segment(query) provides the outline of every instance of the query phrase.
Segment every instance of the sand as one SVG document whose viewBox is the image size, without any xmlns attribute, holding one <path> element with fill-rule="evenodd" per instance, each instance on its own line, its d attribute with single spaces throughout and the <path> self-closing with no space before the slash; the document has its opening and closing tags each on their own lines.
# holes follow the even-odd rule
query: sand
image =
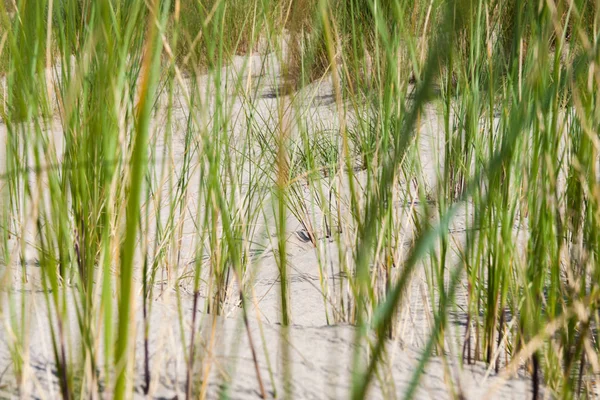
<svg viewBox="0 0 600 400">
<path fill-rule="evenodd" d="M 283 396 L 286 367 L 291 371 L 290 391 L 294 399 L 348 398 L 350 391 L 355 328 L 347 323 L 334 321 L 340 305 L 326 303 L 322 293 L 318 257 L 324 257 L 333 270 L 339 261 L 337 245 L 326 237 L 323 225 L 314 224 L 317 248 L 311 244 L 300 221 L 291 214 L 287 220 L 291 316 L 292 324 L 287 331 L 282 327 L 279 294 L 279 273 L 274 253 L 273 220 L 266 214 L 263 225 L 255 230 L 253 238 L 260 246 L 250 249 L 253 256 L 247 272 L 252 290 L 249 311 L 249 326 L 257 352 L 258 366 L 268 397 Z M 38 256 L 32 245 L 25 246 L 26 268 L 18 268 L 15 256 L 21 245 L 13 238 L 10 244 L 11 262 L 5 268 L 5 291 L 1 294 L 0 357 L 0 398 L 24 397 L 53 399 L 59 397 L 57 372 L 54 365 L 48 312 L 36 262 Z M 275 129 L 280 120 L 280 104 L 300 104 L 304 114 L 299 119 L 292 106 L 283 118 L 295 137 L 300 119 L 309 132 L 336 131 L 341 123 L 330 77 L 292 93 L 282 94 L 281 66 L 275 53 L 264 52 L 247 58 L 239 57 L 220 72 L 225 76 L 221 88 L 209 90 L 204 100 L 205 111 L 197 116 L 202 124 L 211 125 L 216 90 L 224 94 L 231 112 L 227 117 L 232 138 L 245 137 L 249 128 L 245 117 L 250 111 L 260 116 L 254 129 Z M 193 315 L 192 279 L 183 279 L 196 265 L 194 220 L 197 216 L 198 189 L 192 184 L 186 200 L 186 210 L 176 218 L 182 233 L 173 249 L 171 271 L 154 289 L 149 318 L 150 385 L 147 397 L 172 399 L 185 397 L 186 365 Z M 225 394 L 234 399 L 258 398 L 260 393 L 254 364 L 234 283 L 222 315 L 206 314 L 206 287 L 201 288 L 196 319 L 196 354 L 194 379 L 197 395 L 204 391 L 209 399 Z M 484 364 L 462 365 L 460 358 L 466 317 L 460 308 L 466 305 L 465 282 L 459 288 L 456 307 L 450 312 L 446 341 L 446 354 L 432 357 L 418 383 L 416 397 L 438 399 L 460 396 L 467 399 L 488 398 L 511 399 L 531 397 L 531 382 L 522 376 L 499 376 Z M 387 344 L 386 361 L 370 388 L 368 398 L 402 398 L 416 369 L 432 325 L 431 299 L 425 281 L 425 265 L 419 265 L 399 314 L 396 339 Z M 436 106 L 426 106 L 419 128 L 418 151 L 423 167 L 422 183 L 434 189 L 439 166 L 443 133 L 441 115 Z M 22 293 L 27 297 L 26 316 L 24 381 L 19 390 L 9 352 L 13 342 L 9 299 L 20 300 Z M 184 151 L 184 131 L 189 111 L 183 94 L 189 89 L 189 79 L 184 77 L 184 89 L 177 87 L 171 153 L 164 167 L 180 172 Z M 144 347 L 142 299 L 138 295 L 135 308 L 136 330 L 134 390 L 136 398 L 144 398 Z M 71 357 L 77 355 L 81 343 L 73 298 L 79 294 L 68 288 L 66 339 Z M 161 154 L 165 145 L 161 132 L 166 116 L 166 94 L 162 94 L 153 129 L 158 140 L 153 142 L 155 154 Z M 451 226 L 452 260 L 456 260 L 456 251 L 464 239 L 465 215 L 459 213 Z M 57 117 L 47 123 L 47 132 L 61 149 L 61 125 Z M 407 252 L 411 243 L 412 227 L 408 216 L 404 234 Z M 289 342 L 290 358 L 284 367 L 281 362 L 282 344 Z M 248 88 L 246 98 L 233 90 L 236 78 Z M 35 237 L 30 222 L 25 231 L 24 243 L 34 243 Z M 168 202 L 164 197 L 161 203 L 143 205 L 153 210 L 166 208 Z M 324 278 L 327 283 L 339 282 L 345 278 L 334 273 Z M 140 265 L 138 261 L 136 272 L 137 294 L 140 287 Z M 209 87 L 210 76 L 200 77 L 200 86 Z M 6 126 L 0 121 L 0 137 L 6 141 Z M 398 211 L 408 215 L 406 203 L 398 202 Z M 0 165 L 4 168 L 4 146 L 0 146 Z M 159 177 L 162 170 L 161 162 L 152 166 Z M 173 189 L 165 183 L 161 191 L 165 196 Z M 25 272 L 29 283 L 17 286 Z M 148 228 L 147 238 L 155 238 L 154 228 Z M 405 182 L 405 192 L 410 192 L 412 183 Z M 360 363 L 364 364 L 366 351 L 363 347 Z M 21 311 L 17 311 L 11 317 L 21 317 Z M 190 182 L 198 182 L 195 172 Z M 352 115 L 345 115 L 346 121 L 352 121 Z M 43 199 L 48 194 L 37 193 Z M 365 178 L 358 173 L 358 181 Z"/>
</svg>

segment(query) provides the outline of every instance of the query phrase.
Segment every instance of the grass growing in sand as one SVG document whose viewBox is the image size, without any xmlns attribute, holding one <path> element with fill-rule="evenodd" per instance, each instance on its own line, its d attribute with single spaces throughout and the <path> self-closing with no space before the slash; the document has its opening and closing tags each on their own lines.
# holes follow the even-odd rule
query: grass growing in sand
<svg viewBox="0 0 600 400">
<path fill-rule="evenodd" d="M 542 387 L 557 398 L 593 398 L 599 373 L 600 264 L 599 105 L 599 3 L 592 0 L 550 1 L 438 0 L 424 1 L 336 0 L 175 0 L 159 1 L 18 0 L 0 2 L 0 117 L 4 126 L 2 169 L 1 280 L 2 316 L 15 392 L 25 397 L 41 390 L 30 367 L 31 309 L 42 306 L 59 390 L 63 398 L 98 397 L 130 398 L 134 392 L 151 393 L 160 372 L 151 368 L 151 333 L 159 329 L 150 318 L 156 299 L 170 292 L 177 298 L 178 315 L 168 322 L 181 326 L 177 344 L 186 356 L 182 395 L 205 398 L 215 378 L 224 398 L 236 376 L 211 360 L 221 317 L 237 314 L 255 366 L 256 392 L 264 397 L 296 398 L 288 330 L 294 322 L 289 241 L 294 225 L 317 256 L 319 289 L 327 324 L 356 326 L 348 397 L 365 399 L 376 382 L 384 397 L 413 397 L 430 357 L 459 358 L 464 365 L 482 361 L 496 374 L 526 374 L 537 398 Z M 388 344 L 401 336 L 401 318 L 414 275 L 423 270 L 431 328 L 407 390 L 397 394 L 389 374 Z M 262 260 L 270 254 L 277 263 L 281 342 L 266 344 L 261 319 L 258 332 L 249 326 L 260 310 L 254 290 Z M 443 133 L 432 154 L 422 154 L 424 117 L 431 108 L 442 119 Z M 318 124 L 306 103 L 329 100 L 335 125 Z M 265 110 L 256 100 L 265 83 L 276 106 Z M 332 93 L 322 97 L 315 82 L 331 82 Z M 465 317 L 460 333 L 450 319 L 452 314 Z M 193 319 L 185 318 L 184 302 L 191 297 Z M 447 391 L 460 398 L 461 386 L 448 384 Z M 201 325 L 210 328 L 208 339 L 198 334 Z M 34 305 L 34 293 L 42 291 L 44 301 Z M 263 61 L 255 72 L 254 53 Z M 273 376 L 276 369 L 283 370 L 281 382 Z"/>
</svg>

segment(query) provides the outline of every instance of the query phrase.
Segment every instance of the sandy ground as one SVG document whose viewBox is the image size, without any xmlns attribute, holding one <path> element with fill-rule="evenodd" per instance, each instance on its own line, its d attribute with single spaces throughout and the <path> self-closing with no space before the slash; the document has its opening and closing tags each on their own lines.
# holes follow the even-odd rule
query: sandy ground
<svg viewBox="0 0 600 400">
<path fill-rule="evenodd" d="M 288 239 L 290 295 L 292 324 L 286 335 L 282 327 L 279 297 L 279 274 L 267 228 L 256 232 L 265 249 L 253 258 L 248 272 L 253 278 L 249 325 L 257 352 L 259 372 L 269 396 L 283 396 L 285 369 L 281 362 L 282 343 L 289 343 L 290 359 L 285 365 L 291 372 L 291 392 L 296 399 L 348 398 L 350 389 L 355 330 L 352 326 L 344 323 L 329 324 L 326 317 L 334 314 L 337 305 L 327 304 L 322 295 L 318 257 L 324 257 L 333 270 L 339 261 L 337 246 L 324 237 L 322 226 L 314 226 L 319 239 L 317 249 L 306 241 L 305 232 L 297 219 L 290 215 L 288 222 Z M 278 108 L 282 101 L 302 102 L 305 114 L 301 117 L 287 115 L 292 131 L 297 130 L 297 121 L 301 119 L 309 131 L 335 130 L 341 125 L 331 82 L 325 79 L 282 98 L 277 94 L 282 81 L 277 57 L 272 54 L 250 56 L 247 66 L 241 57 L 235 59 L 233 65 L 220 71 L 225 75 L 221 92 L 230 94 L 236 78 L 248 85 L 248 98 L 232 94 L 228 129 L 234 137 L 245 135 L 248 129 L 244 116 L 251 111 L 261 116 L 257 129 L 274 129 L 279 120 Z M 30 280 L 23 291 L 8 290 L 2 293 L 0 336 L 0 398 L 17 396 L 10 350 L 14 342 L 11 317 L 21 317 L 22 311 L 11 314 L 8 300 L 17 301 L 26 293 L 26 362 L 21 396 L 52 399 L 58 397 L 58 382 L 54 366 L 45 296 L 41 291 L 35 250 L 28 245 L 25 249 L 27 264 L 24 270 Z M 259 394 L 256 372 L 238 302 L 233 295 L 222 316 L 197 312 L 197 344 L 194 380 L 199 391 L 206 390 L 207 398 L 216 398 L 225 392 L 233 399 L 257 398 Z M 170 279 L 157 286 L 151 302 L 149 344 L 151 371 L 149 397 L 162 399 L 182 398 L 185 394 L 186 364 L 193 309 L 190 279 Z M 417 398 L 443 399 L 460 395 L 467 399 L 489 398 L 512 399 L 531 397 L 531 382 L 521 377 L 504 379 L 480 364 L 460 366 L 459 357 L 466 316 L 460 310 L 466 303 L 464 282 L 459 289 L 456 306 L 448 317 L 451 323 L 446 339 L 448 353 L 443 357 L 435 356 L 428 363 L 418 385 Z M 368 398 L 402 398 L 412 377 L 429 334 L 433 317 L 422 265 L 415 275 L 398 320 L 397 339 L 388 343 L 386 362 L 371 386 Z M 439 113 L 435 106 L 428 106 L 420 122 L 419 154 L 423 167 L 423 182 L 433 188 L 439 164 L 440 142 L 443 132 Z M 183 232 L 177 247 L 178 262 L 172 275 L 183 276 L 193 268 L 195 258 L 193 225 L 196 215 L 197 189 L 191 188 L 186 212 L 179 216 Z M 164 167 L 179 170 L 184 149 L 183 133 L 189 112 L 179 87 L 177 95 L 178 106 L 173 109 L 174 126 L 172 159 Z M 137 323 L 135 397 L 144 398 L 143 316 L 140 297 L 135 311 Z M 80 344 L 73 295 L 70 291 L 66 307 L 68 316 L 67 339 L 74 356 Z M 464 237 L 465 213 L 458 215 L 452 227 L 451 241 L 459 246 Z M 60 147 L 60 122 L 56 119 L 49 122 L 47 129 Z M 210 114 L 215 105 L 209 90 L 203 123 L 211 124 Z M 8 268 L 15 283 L 22 278 L 22 271 L 14 261 Z M 159 112 L 155 121 L 157 137 L 161 139 L 160 128 L 166 113 Z M 410 246 L 411 226 L 407 221 L 406 233 L 406 251 Z M 332 274 L 325 278 L 333 285 L 343 277 Z M 160 154 L 166 143 L 156 140 L 155 154 Z M 199 310 L 205 310 L 206 296 L 201 290 Z M 0 135 L 5 141 L 7 127 L 0 121 Z M 0 165 L 4 168 L 4 146 L 0 146 Z M 181 315 L 178 311 L 176 288 L 180 291 Z M 209 77 L 202 77 L 201 84 L 208 85 Z M 19 246 L 13 241 L 11 250 L 13 254 Z M 200 382 L 207 375 L 204 390 Z M 156 164 L 156 173 L 160 174 L 161 166 Z M 24 241 L 33 242 L 33 235 Z"/>
</svg>

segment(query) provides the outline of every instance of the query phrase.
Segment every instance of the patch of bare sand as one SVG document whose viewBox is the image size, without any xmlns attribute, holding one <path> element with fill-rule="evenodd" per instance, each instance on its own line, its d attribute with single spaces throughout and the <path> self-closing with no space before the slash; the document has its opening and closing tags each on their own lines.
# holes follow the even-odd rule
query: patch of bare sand
<svg viewBox="0 0 600 400">
<path fill-rule="evenodd" d="M 285 336 L 282 325 L 269 323 L 250 316 L 250 330 L 257 353 L 258 365 L 265 389 L 271 396 L 283 393 L 285 367 L 291 372 L 290 389 L 296 399 L 347 398 L 350 389 L 355 329 L 349 325 L 292 325 Z M 206 393 L 208 398 L 216 398 L 225 393 L 233 399 L 257 398 L 260 392 L 247 333 L 239 315 L 220 317 L 198 312 L 197 317 L 197 344 L 193 379 L 196 392 L 201 390 L 203 380 L 207 382 Z M 175 297 L 169 294 L 153 302 L 150 317 L 149 345 L 150 381 L 149 398 L 180 398 L 185 395 L 188 347 L 192 314 L 192 304 L 189 298 L 183 297 L 181 321 Z M 416 398 L 444 399 L 460 393 L 466 398 L 493 398 L 510 399 L 530 397 L 530 382 L 524 379 L 503 380 L 492 373 L 488 378 L 485 365 L 481 364 L 459 367 L 456 357 L 448 354 L 445 358 L 433 357 L 426 366 L 416 391 Z M 22 395 L 28 398 L 57 398 L 59 393 L 57 373 L 54 363 L 44 295 L 38 292 L 29 292 L 29 350 Z M 370 389 L 369 399 L 402 397 L 415 373 L 421 354 L 419 346 L 409 346 L 396 341 L 388 343 L 386 359 Z M 10 334 L 3 325 L 0 343 L 0 363 L 4 372 L 0 381 L 0 396 L 13 397 L 17 395 L 9 352 Z M 144 367 L 144 343 L 142 311 L 140 306 L 136 312 L 137 326 L 135 384 L 135 397 L 143 398 L 145 382 Z M 70 355 L 75 358 L 82 341 L 77 333 L 77 326 L 73 303 L 68 303 L 70 327 L 67 340 Z M 280 357 L 283 343 L 289 343 L 290 358 L 283 366 Z M 364 366 L 365 352 L 361 351 L 361 365 Z M 182 344 L 182 334 L 187 340 Z M 296 291 L 302 291 L 293 283 Z"/>
</svg>

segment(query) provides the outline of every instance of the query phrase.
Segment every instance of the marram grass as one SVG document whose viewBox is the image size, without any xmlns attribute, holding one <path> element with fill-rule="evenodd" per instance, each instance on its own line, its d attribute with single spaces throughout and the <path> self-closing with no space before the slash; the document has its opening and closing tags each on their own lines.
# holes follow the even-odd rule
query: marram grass
<svg viewBox="0 0 600 400">
<path fill-rule="evenodd" d="M 227 375 L 210 361 L 221 319 L 240 306 L 242 335 L 250 346 L 259 396 L 297 397 L 290 331 L 294 321 L 290 220 L 298 221 L 307 246 L 316 254 L 320 294 L 327 323 L 354 325 L 354 342 L 348 398 L 367 398 L 376 385 L 384 397 L 414 397 L 428 362 L 433 356 L 450 359 L 449 341 L 457 339 L 461 364 L 483 362 L 493 372 L 507 377 L 518 371 L 530 380 L 533 397 L 593 398 L 599 371 L 598 321 L 600 316 L 599 215 L 599 3 L 591 0 L 553 1 L 434 0 L 430 1 L 331 0 L 161 1 L 21 0 L 0 2 L 0 111 L 2 139 L 1 200 L 1 304 L 15 394 L 30 396 L 28 359 L 35 291 L 40 289 L 59 395 L 65 398 L 131 398 L 134 392 L 149 393 L 160 372 L 152 369 L 152 333 L 159 330 L 151 317 L 156 298 L 175 292 L 179 313 L 169 322 L 181 328 L 177 343 L 184 351 L 184 396 L 207 397 L 215 371 Z M 400 336 L 398 324 L 414 274 L 423 270 L 432 325 L 406 392 L 397 393 L 385 377 L 389 360 L 387 345 Z M 280 344 L 266 343 L 262 321 L 254 331 L 256 265 L 264 254 L 272 254 L 277 268 Z M 338 123 L 315 130 L 307 101 L 329 101 L 310 91 L 315 83 L 331 85 L 331 109 Z M 423 118 L 433 109 L 442 120 L 439 151 L 427 156 L 421 152 Z M 259 86 L 275 76 L 267 95 L 277 106 L 266 112 L 256 100 Z M 219 389 L 226 398 L 235 378 L 235 367 Z M 191 292 L 193 321 L 185 320 L 184 298 Z M 255 68 L 253 54 L 260 54 L 259 72 L 231 75 L 235 71 Z M 457 332 L 449 315 L 459 313 L 467 321 Z M 461 217 L 464 241 L 457 244 L 453 234 Z M 234 98 L 244 102 L 244 113 L 238 112 Z M 141 325 L 142 350 L 136 342 Z M 282 384 L 273 376 L 282 369 Z M 141 306 L 142 325 L 135 321 Z M 209 326 L 207 338 L 198 330 Z M 461 397 L 460 386 L 450 396 Z"/>
</svg>

